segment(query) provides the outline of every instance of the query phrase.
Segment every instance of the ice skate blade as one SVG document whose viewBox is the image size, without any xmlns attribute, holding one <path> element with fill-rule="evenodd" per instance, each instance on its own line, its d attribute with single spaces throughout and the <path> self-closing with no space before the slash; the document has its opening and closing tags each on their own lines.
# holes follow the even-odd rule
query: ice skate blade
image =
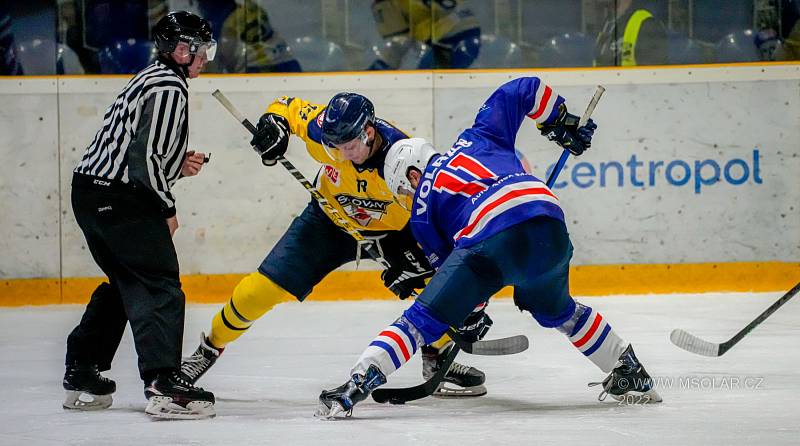
<svg viewBox="0 0 800 446">
<path fill-rule="evenodd" d="M 172 398 L 165 396 L 154 396 L 149 399 L 145 412 L 147 414 L 155 419 L 164 420 L 191 420 L 211 418 L 215 416 L 214 404 L 209 401 L 194 401 L 190 402 L 184 407 L 174 403 Z"/>
<path fill-rule="evenodd" d="M 93 411 L 107 409 L 112 405 L 113 400 L 111 394 L 105 395 L 96 395 L 81 391 L 66 391 L 66 397 L 62 407 L 65 409 L 70 410 Z"/>
<path fill-rule="evenodd" d="M 338 418 L 346 418 L 352 416 L 352 410 L 346 410 L 342 407 L 340 403 L 333 401 L 331 407 L 327 407 L 324 403 L 320 402 L 314 416 L 322 420 L 329 421 L 334 420 Z"/>
<path fill-rule="evenodd" d="M 486 387 L 482 385 L 464 388 L 460 387 L 448 387 L 443 381 L 432 395 L 439 398 L 462 398 L 477 397 L 485 395 L 487 391 Z"/>
<path fill-rule="evenodd" d="M 630 391 L 622 395 L 610 395 L 613 399 L 621 404 L 639 405 L 660 403 L 663 401 L 661 397 L 655 389 L 651 389 L 645 392 Z"/>
</svg>

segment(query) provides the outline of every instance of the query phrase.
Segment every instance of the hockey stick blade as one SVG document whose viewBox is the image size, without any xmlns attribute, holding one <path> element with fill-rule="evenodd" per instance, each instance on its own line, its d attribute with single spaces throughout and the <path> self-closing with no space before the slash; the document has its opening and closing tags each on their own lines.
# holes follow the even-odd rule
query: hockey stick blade
<svg viewBox="0 0 800 446">
<path fill-rule="evenodd" d="M 678 347 L 693 353 L 713 357 L 717 357 L 722 355 L 735 345 L 756 327 L 765 320 L 793 297 L 800 292 L 800 283 L 799 283 L 786 293 L 730 339 L 720 344 L 708 342 L 680 329 L 673 330 L 670 336 L 670 340 Z"/>
<path fill-rule="evenodd" d="M 453 341 L 458 345 L 460 349 L 469 354 L 491 356 L 509 355 L 523 352 L 529 348 L 529 339 L 524 335 L 517 335 L 505 338 L 489 340 L 482 340 L 472 343 L 465 341 L 463 337 L 453 330 L 449 328 L 448 334 Z"/>
<path fill-rule="evenodd" d="M 429 380 L 416 386 L 405 388 L 376 389 L 372 393 L 373 400 L 379 403 L 402 404 L 412 401 L 424 398 L 433 394 L 438 388 L 452 364 L 460 349 L 457 343 L 448 353 L 439 369 Z"/>
<path fill-rule="evenodd" d="M 709 342 L 695 336 L 681 329 L 674 329 L 670 335 L 670 339 L 673 344 L 687 351 L 697 354 L 712 357 L 716 357 L 721 355 L 720 350 L 720 344 Z"/>
</svg>

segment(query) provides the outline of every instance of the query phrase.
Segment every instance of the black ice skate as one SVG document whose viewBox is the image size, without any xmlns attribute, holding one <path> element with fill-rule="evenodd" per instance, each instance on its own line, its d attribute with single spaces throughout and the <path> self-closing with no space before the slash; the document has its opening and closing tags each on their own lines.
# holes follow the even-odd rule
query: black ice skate
<svg viewBox="0 0 800 446">
<path fill-rule="evenodd" d="M 101 376 L 96 365 L 90 365 L 74 363 L 67 366 L 63 381 L 63 387 L 67 393 L 63 405 L 64 409 L 71 409 L 88 411 L 106 409 L 112 405 L 112 395 L 116 389 L 116 385 L 114 381 Z"/>
<path fill-rule="evenodd" d="M 630 344 L 620 357 L 610 375 L 602 383 L 590 383 L 589 386 L 602 384 L 603 390 L 597 398 L 602 402 L 608 394 L 617 401 L 623 401 L 635 404 L 657 403 L 663 400 L 655 390 L 653 380 L 638 360 Z"/>
<path fill-rule="evenodd" d="M 189 383 L 194 384 L 198 381 L 200 377 L 208 371 L 222 353 L 224 349 L 213 348 L 204 333 L 201 333 L 201 343 L 190 357 L 183 357 L 180 369 L 185 378 Z"/>
<path fill-rule="evenodd" d="M 196 387 L 183 378 L 182 372 L 173 371 L 160 374 L 150 383 L 146 386 L 144 392 L 148 402 L 145 413 L 156 418 L 171 419 L 201 419 L 215 416 L 214 405 L 215 399 L 213 394 L 199 387 Z"/>
<path fill-rule="evenodd" d="M 483 384 L 485 381 L 485 374 L 476 368 L 453 362 L 443 381 L 432 395 L 442 397 L 472 397 L 485 395 L 488 392 Z M 434 347 L 428 346 L 422 346 L 423 372 L 423 378 L 426 382 L 438 371 L 447 354 L 451 347 L 452 343 L 441 350 Z M 448 386 L 448 383 L 459 387 Z"/>
<path fill-rule="evenodd" d="M 327 419 L 333 419 L 340 415 L 347 417 L 351 416 L 354 405 L 367 398 L 374 389 L 386 383 L 386 377 L 375 365 L 371 365 L 368 369 L 365 375 L 356 374 L 346 383 L 334 389 L 322 391 L 319 397 L 320 403 L 316 412 L 315 416 Z"/>
</svg>

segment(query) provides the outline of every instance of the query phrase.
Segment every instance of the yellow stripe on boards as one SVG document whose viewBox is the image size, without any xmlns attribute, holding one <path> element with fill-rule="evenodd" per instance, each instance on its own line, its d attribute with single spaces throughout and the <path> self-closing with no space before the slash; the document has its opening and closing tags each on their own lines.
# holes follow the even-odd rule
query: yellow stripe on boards
<svg viewBox="0 0 800 446">
<path fill-rule="evenodd" d="M 597 265 L 573 266 L 570 273 L 570 291 L 575 296 L 728 292 L 750 292 L 787 291 L 800 281 L 800 263 L 780 262 L 738 262 L 734 263 Z M 92 292 L 103 278 L 66 278 L 62 279 L 0 279 L 0 306 L 12 306 L 87 303 Z M 316 287 L 308 300 L 351 300 L 396 299 L 383 285 L 378 271 L 335 271 Z M 242 274 L 223 274 L 219 275 L 194 275 L 182 276 L 182 286 L 189 303 L 223 303 L 228 300 L 235 286 L 246 275 Z M 504 288 L 497 297 L 510 297 L 512 293 L 510 288 Z"/>
</svg>

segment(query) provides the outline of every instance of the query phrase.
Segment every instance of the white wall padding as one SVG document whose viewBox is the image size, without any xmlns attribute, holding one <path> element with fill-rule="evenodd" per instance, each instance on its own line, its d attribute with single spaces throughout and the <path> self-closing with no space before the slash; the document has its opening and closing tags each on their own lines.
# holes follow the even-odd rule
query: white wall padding
<svg viewBox="0 0 800 446">
<path fill-rule="evenodd" d="M 618 70 L 555 70 L 536 72 L 415 72 L 318 75 L 205 76 L 190 82 L 190 149 L 212 153 L 212 159 L 199 176 L 179 181 L 176 187 L 179 230 L 175 237 L 183 274 L 250 272 L 257 266 L 309 199 L 308 194 L 280 165 L 266 169 L 249 147 L 250 136 L 209 94 L 219 87 L 254 123 L 273 98 L 286 94 L 324 103 L 338 91 L 356 91 L 374 99 L 377 114 L 412 134 L 433 140 L 440 151 L 448 149 L 459 132 L 471 124 L 479 105 L 501 83 L 519 76 L 539 75 L 567 99 L 570 112 L 580 115 L 598 83 L 608 88 L 593 117 L 599 125 L 592 149 L 568 163 L 555 190 L 564 207 L 575 249 L 575 264 L 765 261 L 798 261 L 800 253 L 800 65 L 740 66 Z M 71 172 L 102 122 L 102 114 L 128 79 L 124 77 L 68 77 L 56 78 L 9 78 L 0 80 L 0 156 L 0 201 L 0 278 L 100 276 L 72 215 L 69 199 Z M 529 119 L 518 134 L 517 145 L 540 177 L 561 151 L 542 137 Z M 286 155 L 311 179 L 318 168 L 295 137 Z M 368 261 L 360 267 L 376 268 Z"/>
</svg>

